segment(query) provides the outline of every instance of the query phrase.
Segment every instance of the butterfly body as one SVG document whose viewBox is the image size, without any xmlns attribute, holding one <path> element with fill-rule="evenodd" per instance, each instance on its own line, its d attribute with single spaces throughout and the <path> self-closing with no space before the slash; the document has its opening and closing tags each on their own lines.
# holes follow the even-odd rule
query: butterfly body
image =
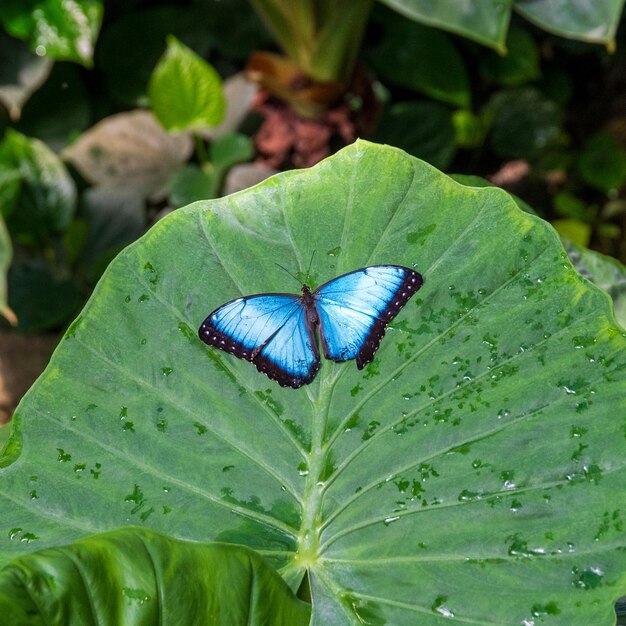
<svg viewBox="0 0 626 626">
<path fill-rule="evenodd" d="M 379 346 L 387 325 L 422 284 L 422 276 L 415 271 L 401 266 L 385 265 L 364 268 L 338 277 L 324 284 L 313 292 L 307 284 L 302 285 L 302 296 L 283 293 L 261 294 L 238 298 L 223 305 L 211 313 L 200 326 L 199 335 L 204 342 L 255 364 L 258 369 L 283 386 L 298 388 L 314 379 L 320 366 L 320 354 L 316 332 L 319 331 L 324 357 L 337 362 L 356 359 L 357 368 L 361 369 L 372 360 Z"/>
</svg>

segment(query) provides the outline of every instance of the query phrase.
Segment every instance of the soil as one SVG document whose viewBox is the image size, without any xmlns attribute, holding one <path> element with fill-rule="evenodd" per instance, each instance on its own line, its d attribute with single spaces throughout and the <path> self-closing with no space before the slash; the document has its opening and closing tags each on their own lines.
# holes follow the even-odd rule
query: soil
<svg viewBox="0 0 626 626">
<path fill-rule="evenodd" d="M 9 420 L 20 400 L 46 366 L 53 351 L 59 340 L 59 334 L 22 335 L 0 328 L 0 426 Z"/>
</svg>

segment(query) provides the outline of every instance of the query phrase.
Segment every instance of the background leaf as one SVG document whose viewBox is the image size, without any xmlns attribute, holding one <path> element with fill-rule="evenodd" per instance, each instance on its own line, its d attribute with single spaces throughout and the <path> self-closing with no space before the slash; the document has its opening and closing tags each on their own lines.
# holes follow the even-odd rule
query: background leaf
<svg viewBox="0 0 626 626">
<path fill-rule="evenodd" d="M 539 60 L 539 53 L 532 35 L 526 30 L 514 27 L 509 30 L 507 37 L 507 50 L 505 56 L 494 52 L 485 56 L 480 66 L 481 73 L 484 78 L 495 83 L 505 85 L 519 85 L 536 79 L 540 77 Z"/>
<path fill-rule="evenodd" d="M 475 0 L 464 3 L 463 10 L 459 10 L 459 3 L 455 0 L 440 0 L 435 3 L 425 0 L 381 0 L 386 4 L 400 13 L 414 20 L 464 36 L 503 52 L 505 39 L 510 18 L 513 0 Z"/>
<path fill-rule="evenodd" d="M 6 172 L 0 179 L 0 186 L 4 187 L 1 195 L 7 194 L 11 199 L 7 222 L 13 236 L 19 241 L 26 244 L 43 242 L 52 235 L 63 231 L 70 222 L 75 212 L 77 197 L 75 185 L 65 166 L 58 156 L 53 152 L 40 140 L 27 137 L 9 128 L 5 134 L 4 140 L 0 146 L 0 164 L 6 168 Z"/>
<path fill-rule="evenodd" d="M 56 63 L 46 81 L 32 96 L 24 107 L 19 122 L 14 126 L 17 130 L 28 136 L 36 137 L 47 144 L 49 148 L 58 153 L 90 125 L 92 118 L 92 103 L 89 101 L 84 81 L 77 66 L 67 63 Z"/>
<path fill-rule="evenodd" d="M 211 164 L 217 169 L 223 171 L 238 163 L 250 160 L 254 154 L 254 147 L 251 139 L 245 135 L 237 133 L 227 133 L 216 138 L 212 141 L 209 152 Z"/>
<path fill-rule="evenodd" d="M 491 135 L 491 141 L 494 152 L 499 156 L 509 158 L 533 158 L 549 146 L 557 143 L 561 120 L 561 113 L 557 105 L 543 96 L 540 92 L 533 88 L 519 88 L 508 91 L 497 92 L 492 98 L 489 105 L 493 117 Z"/>
<path fill-rule="evenodd" d="M 626 342 L 610 311 L 609 298 L 574 271 L 553 230 L 537 218 L 524 214 L 502 190 L 466 188 L 397 149 L 358 142 L 310 170 L 286 172 L 248 191 L 174 212 L 113 261 L 81 316 L 71 326 L 46 371 L 17 409 L 7 450 L 0 459 L 0 495 L 3 505 L 0 556 L 3 562 L 30 551 L 133 522 L 183 538 L 241 543 L 259 550 L 295 589 L 309 570 L 315 625 L 377 623 L 438 625 L 451 614 L 468 622 L 519 624 L 546 615 L 557 626 L 613 625 L 613 604 L 625 585 L 623 520 L 626 440 L 623 421 Z M 373 363 L 365 369 L 325 361 L 314 384 L 298 391 L 279 388 L 248 364 L 205 346 L 197 337 L 197 326 L 212 309 L 237 295 L 291 289 L 278 263 L 304 273 L 314 250 L 317 258 L 311 279 L 316 285 L 346 271 L 378 262 L 415 266 L 425 277 L 425 285 L 394 321 Z"/>
<path fill-rule="evenodd" d="M 609 48 L 614 46 L 614 37 L 620 18 L 624 1 L 620 0 L 516 0 L 515 5 L 516 11 L 535 24 L 543 29 L 561 36 L 596 43 L 605 43 Z"/>
<path fill-rule="evenodd" d="M 53 626 L 81 626 L 92 623 L 108 626 L 172 623 L 227 624 L 231 626 L 262 624 L 269 626 L 308 626 L 311 606 L 296 598 L 278 574 L 252 550 L 226 544 L 194 543 L 178 541 L 141 528 L 126 528 L 110 533 L 94 536 L 64 547 L 45 550 L 22 557 L 0 570 L 0 609 L 6 624 L 47 624 Z"/>
<path fill-rule="evenodd" d="M 108 91 L 117 101 L 132 107 L 148 105 L 147 90 L 150 77 L 154 68 L 165 49 L 167 34 L 187 39 L 195 24 L 199 26 L 198 14 L 179 3 L 178 5 L 168 4 L 161 6 L 142 6 L 140 10 L 130 11 L 105 26 L 99 39 L 96 51 L 96 61 L 104 76 Z"/>
<path fill-rule="evenodd" d="M 226 105 L 219 75 L 209 64 L 187 47 L 170 35 L 167 50 L 158 63 L 149 82 L 148 91 L 150 106 L 156 117 L 167 130 L 178 131 L 216 126 L 224 117 Z"/>
<path fill-rule="evenodd" d="M 461 107 L 468 107 L 470 103 L 469 80 L 463 59 L 449 38 L 444 33 L 408 20 L 390 11 L 381 11 L 376 14 L 376 20 L 384 27 L 381 42 L 369 54 L 370 61 L 382 79 L 390 84 L 410 89 L 429 96 L 443 102 Z"/>
<path fill-rule="evenodd" d="M 36 91 L 47 78 L 53 65 L 53 60 L 36 56 L 31 53 L 24 43 L 8 36 L 0 30 L 0 101 L 8 111 L 13 120 L 19 119 L 22 108 L 31 95 Z"/>
<path fill-rule="evenodd" d="M 0 19 L 9 33 L 17 37 L 27 40 L 32 50 L 40 56 L 49 56 L 55 59 L 75 61 L 91 67 L 95 41 L 102 18 L 102 0 L 3 0 L 0 10 Z"/>
<path fill-rule="evenodd" d="M 217 181 L 215 175 L 204 171 L 195 164 L 189 164 L 174 173 L 170 180 L 170 186 L 169 201 L 175 207 L 180 207 L 199 200 L 214 198 L 217 194 Z"/>
<path fill-rule="evenodd" d="M 451 111 L 446 107 L 433 102 L 423 101 L 397 102 L 385 110 L 374 138 L 378 142 L 392 145 L 402 149 L 426 161 L 439 168 L 444 168 L 449 165 L 456 151 L 455 134 Z"/>
<path fill-rule="evenodd" d="M 613 302 L 615 317 L 622 327 L 626 329 L 626 267 L 615 259 L 564 240 L 564 245 L 576 269 L 587 278 L 610 294 Z"/>
<path fill-rule="evenodd" d="M 605 192 L 619 189 L 626 180 L 626 152 L 617 140 L 607 133 L 597 133 L 588 139 L 577 159 L 576 165 L 581 178 L 590 185 Z"/>
<path fill-rule="evenodd" d="M 8 232 L 1 214 L 0 215 L 0 314 L 14 326 L 17 322 L 15 315 L 8 305 L 7 300 L 7 272 L 11 261 L 12 253 L 12 247 Z"/>
<path fill-rule="evenodd" d="M 62 156 L 75 166 L 85 179 L 101 187 L 108 187 L 142 197 L 164 197 L 167 178 L 188 159 L 192 150 L 192 138 L 186 134 L 172 135 L 163 130 L 149 111 L 136 110 L 111 116 L 101 121 L 86 132 L 73 144 L 63 151 Z"/>
<path fill-rule="evenodd" d="M 66 273 L 60 271 L 55 267 L 41 259 L 17 259 L 11 264 L 8 275 L 9 304 L 18 316 L 17 330 L 26 333 L 35 333 L 61 327 L 74 317 L 79 309 L 83 298 L 76 285 Z"/>
</svg>

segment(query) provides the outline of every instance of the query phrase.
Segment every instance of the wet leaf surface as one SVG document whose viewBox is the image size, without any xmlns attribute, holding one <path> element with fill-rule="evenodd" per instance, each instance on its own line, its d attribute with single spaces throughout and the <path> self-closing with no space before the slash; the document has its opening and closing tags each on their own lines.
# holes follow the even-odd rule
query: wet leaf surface
<svg viewBox="0 0 626 626">
<path fill-rule="evenodd" d="M 359 142 L 309 170 L 286 172 L 242 193 L 174 211 L 113 261 L 86 307 L 69 329 L 48 368 L 17 409 L 11 438 L 0 461 L 1 561 L 127 524 L 138 524 L 181 538 L 242 543 L 269 559 L 294 589 L 310 570 L 314 624 L 441 624 L 446 617 L 482 624 L 528 624 L 544 618 L 560 626 L 614 625 L 613 604 L 624 588 L 623 525 L 626 443 L 623 418 L 626 341 L 611 312 L 609 297 L 574 271 L 554 231 L 538 218 L 523 213 L 503 190 L 467 188 L 396 149 Z M 311 282 L 317 284 L 350 270 L 376 263 L 400 263 L 420 270 L 426 284 L 393 322 L 373 363 L 361 372 L 353 364 L 324 362 L 314 383 L 297 391 L 280 388 L 247 363 L 201 344 L 196 329 L 211 309 L 238 295 L 295 289 L 278 264 L 303 273 L 315 251 Z"/>
</svg>

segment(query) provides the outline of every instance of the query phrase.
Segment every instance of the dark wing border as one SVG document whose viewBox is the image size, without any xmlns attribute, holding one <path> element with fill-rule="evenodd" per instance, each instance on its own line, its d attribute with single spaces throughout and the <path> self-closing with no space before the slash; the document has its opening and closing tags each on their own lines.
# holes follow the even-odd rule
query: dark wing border
<svg viewBox="0 0 626 626">
<path fill-rule="evenodd" d="M 309 320 L 306 310 L 304 310 L 306 328 L 313 351 L 315 359 L 306 375 L 298 377 L 289 374 L 264 355 L 262 354 L 262 350 L 266 345 L 270 344 L 275 335 L 282 330 L 282 327 L 269 337 L 267 341 L 260 346 L 251 360 L 255 365 L 258 371 L 265 374 L 280 385 L 284 387 L 288 386 L 294 389 L 297 389 L 312 382 L 316 376 L 321 364 L 319 348 L 315 331 Z"/>
<path fill-rule="evenodd" d="M 394 296 L 371 327 L 360 350 L 355 357 L 357 368 L 361 370 L 372 361 L 385 334 L 387 325 L 399 312 L 414 294 L 424 284 L 424 279 L 420 273 L 412 269 L 398 265 L 380 265 L 366 267 L 349 274 L 372 268 L 387 267 L 395 267 L 405 270 L 406 274 L 402 282 L 398 287 Z"/>
<path fill-rule="evenodd" d="M 198 336 L 206 344 L 231 354 L 238 358 L 248 361 L 254 364 L 259 372 L 263 373 L 283 387 L 289 386 L 295 389 L 311 382 L 315 377 L 320 367 L 320 357 L 317 339 L 305 311 L 307 330 L 316 359 L 311 369 L 305 377 L 294 377 L 283 370 L 271 360 L 260 353 L 265 346 L 269 344 L 276 334 L 281 330 L 282 326 L 276 331 L 263 343 L 252 350 L 246 348 L 240 343 L 216 328 L 211 321 L 212 316 L 220 309 L 241 299 L 272 296 L 286 296 L 293 299 L 294 303 L 302 299 L 295 294 L 281 293 L 263 293 L 251 296 L 234 298 L 213 310 L 205 319 L 199 327 Z M 297 307 L 293 314 L 297 313 Z"/>
</svg>

